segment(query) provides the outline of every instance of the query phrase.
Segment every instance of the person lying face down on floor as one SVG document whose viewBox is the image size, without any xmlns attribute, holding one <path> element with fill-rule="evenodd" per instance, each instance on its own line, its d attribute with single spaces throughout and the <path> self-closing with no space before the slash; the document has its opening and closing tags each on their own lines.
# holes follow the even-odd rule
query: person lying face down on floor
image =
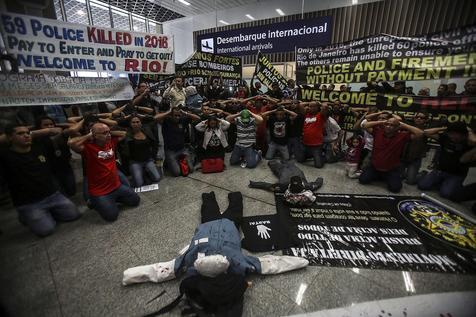
<svg viewBox="0 0 476 317">
<path fill-rule="evenodd" d="M 281 273 L 302 268 L 308 265 L 308 260 L 299 257 L 266 255 L 261 257 L 247 256 L 241 252 L 241 238 L 238 230 L 233 222 L 225 218 L 204 223 L 198 226 L 189 246 L 174 260 L 130 268 L 124 271 L 122 283 L 126 285 L 145 282 L 162 282 L 184 275 L 185 277 L 181 284 L 180 289 L 181 294 L 186 293 L 189 300 L 191 296 L 185 289 L 189 287 L 194 287 L 194 294 L 199 297 L 198 303 L 201 308 L 206 308 L 212 306 L 220 306 L 217 316 L 241 316 L 241 310 L 235 314 L 229 313 L 237 308 L 233 305 L 243 300 L 243 295 L 247 286 L 245 278 L 248 274 L 255 273 L 264 275 Z M 181 296 L 170 305 L 176 306 Z M 163 313 L 168 312 L 167 307 L 158 312 Z"/>
<path fill-rule="evenodd" d="M 249 186 L 251 188 L 255 188 L 267 190 L 273 192 L 284 192 L 288 189 L 292 179 L 296 182 L 301 181 L 303 189 L 312 191 L 313 192 L 317 191 L 323 184 L 323 180 L 320 176 L 313 182 L 308 182 L 302 170 L 297 167 L 293 161 L 272 160 L 268 162 L 268 165 L 275 176 L 279 179 L 277 183 L 260 182 L 250 181 Z"/>
</svg>

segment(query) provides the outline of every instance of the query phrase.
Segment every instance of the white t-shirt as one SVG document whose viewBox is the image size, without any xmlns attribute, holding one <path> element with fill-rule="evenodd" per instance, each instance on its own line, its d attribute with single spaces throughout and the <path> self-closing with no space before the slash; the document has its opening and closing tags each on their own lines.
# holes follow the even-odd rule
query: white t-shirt
<svg viewBox="0 0 476 317">
<path fill-rule="evenodd" d="M 373 147 L 373 135 L 370 133 L 365 129 L 363 129 L 364 133 L 364 139 L 365 145 L 364 143 L 364 148 L 370 150 L 368 151 L 372 151 Z M 364 123 L 368 122 L 367 118 L 366 120 L 365 118 L 361 123 L 361 128 L 363 128 Z"/>
<path fill-rule="evenodd" d="M 323 139 L 325 143 L 327 143 L 335 141 L 338 137 L 339 133 L 341 129 L 337 122 L 331 117 L 328 117 L 325 126 L 324 139 Z"/>
</svg>

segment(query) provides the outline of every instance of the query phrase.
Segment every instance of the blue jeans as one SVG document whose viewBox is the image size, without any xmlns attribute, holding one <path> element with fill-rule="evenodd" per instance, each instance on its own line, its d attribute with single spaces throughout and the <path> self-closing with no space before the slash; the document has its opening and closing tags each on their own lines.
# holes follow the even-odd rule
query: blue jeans
<svg viewBox="0 0 476 317">
<path fill-rule="evenodd" d="M 402 185 L 402 181 L 400 173 L 400 167 L 394 168 L 393 170 L 385 171 L 379 171 L 374 168 L 372 164 L 365 168 L 359 178 L 359 182 L 362 184 L 368 184 L 374 181 L 379 180 L 383 180 L 387 185 L 388 190 L 391 192 L 396 193 L 400 192 Z"/>
<path fill-rule="evenodd" d="M 140 202 L 140 198 L 136 192 L 129 186 L 122 184 L 119 187 L 108 194 L 100 196 L 96 196 L 90 195 L 90 201 L 92 206 L 100 215 L 104 220 L 109 221 L 114 221 L 118 218 L 119 211 L 118 207 L 116 203 L 121 203 L 125 205 L 134 207 L 138 206 Z"/>
<path fill-rule="evenodd" d="M 280 153 L 281 158 L 284 160 L 289 160 L 290 157 L 287 145 L 281 145 L 271 141 L 268 146 L 268 149 L 265 158 L 268 160 L 272 160 L 274 157 L 276 150 Z"/>
<path fill-rule="evenodd" d="M 419 170 L 421 166 L 422 160 L 423 159 L 419 158 L 407 163 L 404 163 L 403 167 L 404 171 L 404 176 L 406 180 L 406 184 L 413 185 L 417 183 L 417 177 Z"/>
<path fill-rule="evenodd" d="M 322 168 L 324 164 L 321 156 L 322 150 L 322 145 L 312 146 L 308 146 L 301 143 L 298 149 L 296 149 L 295 156 L 297 161 L 301 163 L 306 161 L 307 158 L 312 156 L 314 163 L 314 167 L 318 168 Z"/>
<path fill-rule="evenodd" d="M 83 178 L 83 187 L 82 185 L 83 193 L 83 198 L 85 202 L 89 202 L 87 201 L 91 198 L 90 197 L 88 190 L 88 183 L 86 175 L 84 175 Z M 130 186 L 130 183 L 127 177 L 119 170 L 117 170 L 121 184 L 123 184 L 127 186 Z"/>
<path fill-rule="evenodd" d="M 19 221 L 28 227 L 35 234 L 39 236 L 46 236 L 52 234 L 56 225 L 56 221 L 60 221 L 64 222 L 76 220 L 81 216 L 76 206 L 67 198 L 59 192 L 57 192 L 37 202 L 16 207 L 19 215 Z"/>
<path fill-rule="evenodd" d="M 334 152 L 332 144 L 334 143 L 332 142 L 330 143 L 324 143 L 323 146 L 323 155 L 326 163 L 334 163 L 338 161 L 338 158 L 337 153 Z"/>
<path fill-rule="evenodd" d="M 232 153 L 230 157 L 230 165 L 237 165 L 241 163 L 241 159 L 243 156 L 245 160 L 247 165 L 245 166 L 248 168 L 255 168 L 261 159 L 261 157 L 258 152 L 252 146 L 248 147 L 243 147 L 239 145 L 235 144 Z"/>
<path fill-rule="evenodd" d="M 300 147 L 301 142 L 299 137 L 292 137 L 288 138 L 288 148 L 289 156 L 292 157 Z"/>
<path fill-rule="evenodd" d="M 462 187 L 462 190 L 459 191 L 453 194 L 450 198 L 451 200 L 459 202 L 464 201 L 472 200 L 476 200 L 476 183 L 473 183 Z"/>
<path fill-rule="evenodd" d="M 464 190 L 463 183 L 465 176 L 457 175 L 452 174 L 438 170 L 433 170 L 428 174 L 423 177 L 418 183 L 418 188 L 423 191 L 438 188 L 440 196 L 445 198 L 450 199 L 458 193 Z"/>
<path fill-rule="evenodd" d="M 184 155 L 186 158 L 187 164 L 189 168 L 189 173 L 193 173 L 193 165 L 192 158 L 188 150 L 184 148 L 184 149 L 176 151 L 170 150 L 165 150 L 165 162 L 168 169 L 169 169 L 173 176 L 177 177 L 181 175 L 181 170 L 178 161 L 180 156 Z"/>
<path fill-rule="evenodd" d="M 141 187 L 144 183 L 144 169 L 148 174 L 151 181 L 155 183 L 160 180 L 160 175 L 158 170 L 153 160 L 151 159 L 144 162 L 139 162 L 131 161 L 129 164 L 130 173 L 131 173 L 133 181 L 133 185 L 136 187 Z"/>
</svg>

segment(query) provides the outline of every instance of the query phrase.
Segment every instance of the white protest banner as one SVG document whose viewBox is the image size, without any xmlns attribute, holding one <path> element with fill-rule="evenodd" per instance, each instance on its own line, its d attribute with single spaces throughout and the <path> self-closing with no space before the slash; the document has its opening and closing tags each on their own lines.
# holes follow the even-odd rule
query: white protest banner
<svg viewBox="0 0 476 317">
<path fill-rule="evenodd" d="M 124 100 L 129 100 L 133 98 L 134 94 L 129 82 L 126 78 L 115 79 L 113 78 L 96 78 L 53 76 L 42 74 L 10 74 L 0 73 L 0 106 L 20 106 L 43 105 L 61 105 L 111 101 Z"/>
<path fill-rule="evenodd" d="M 8 54 L 12 54 L 16 59 L 19 68 L 39 70 L 66 71 L 100 71 L 136 73 L 171 74 L 175 72 L 173 53 L 173 37 L 162 34 L 150 34 L 68 23 L 56 20 L 35 17 L 8 13 L 1 13 L 0 18 L 0 29 Z"/>
</svg>

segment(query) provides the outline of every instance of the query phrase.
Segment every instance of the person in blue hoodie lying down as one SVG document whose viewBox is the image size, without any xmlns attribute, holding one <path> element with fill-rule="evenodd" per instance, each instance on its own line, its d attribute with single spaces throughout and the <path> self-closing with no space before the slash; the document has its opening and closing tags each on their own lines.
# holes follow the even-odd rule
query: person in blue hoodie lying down
<svg viewBox="0 0 476 317">
<path fill-rule="evenodd" d="M 162 282 L 182 276 L 188 277 L 198 275 L 209 277 L 215 277 L 225 273 L 234 274 L 244 276 L 253 273 L 266 275 L 271 274 L 277 274 L 306 267 L 309 263 L 307 259 L 298 257 L 267 255 L 261 257 L 247 256 L 241 252 L 241 237 L 233 221 L 225 218 L 204 223 L 198 226 L 189 246 L 182 250 L 179 256 L 170 261 L 130 268 L 124 271 L 122 283 L 126 285 L 145 282 Z"/>
</svg>

